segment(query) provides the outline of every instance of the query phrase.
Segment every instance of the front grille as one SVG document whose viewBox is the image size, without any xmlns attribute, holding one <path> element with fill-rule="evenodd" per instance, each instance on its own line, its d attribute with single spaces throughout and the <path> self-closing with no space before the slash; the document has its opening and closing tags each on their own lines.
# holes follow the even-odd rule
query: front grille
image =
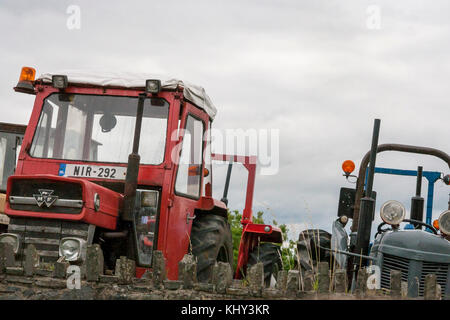
<svg viewBox="0 0 450 320">
<path fill-rule="evenodd" d="M 52 194 L 58 197 L 58 199 L 82 201 L 82 188 L 80 184 L 63 181 L 54 181 L 42 179 L 20 179 L 13 182 L 10 194 L 9 193 L 10 198 L 18 197 L 34 200 L 34 196 L 40 193 L 39 189 L 53 190 Z M 21 201 L 21 203 L 14 203 L 10 200 L 10 206 L 11 210 L 29 211 L 37 212 L 54 213 L 77 214 L 81 213 L 82 207 L 59 206 L 56 204 L 49 207 L 45 205 L 39 206 L 33 200 L 32 203 L 28 203 Z"/>
<path fill-rule="evenodd" d="M 381 287 L 383 288 L 390 289 L 390 270 L 396 270 L 401 271 L 401 281 L 407 281 L 408 279 L 409 259 L 383 254 L 383 263 L 381 275 Z"/>
<path fill-rule="evenodd" d="M 87 241 L 89 225 L 82 222 L 66 221 L 47 219 L 12 218 L 11 218 L 8 228 L 8 232 L 20 235 L 21 243 L 16 259 L 21 265 L 24 260 L 24 251 L 27 245 L 32 244 L 35 246 L 40 257 L 40 262 L 55 262 L 59 257 L 59 245 L 61 238 L 70 237 L 75 237 L 83 239 Z"/>
<path fill-rule="evenodd" d="M 381 287 L 383 288 L 390 289 L 390 270 L 397 270 L 401 271 L 401 280 L 407 282 L 409 273 L 411 272 L 410 259 L 384 254 L 383 255 L 383 265 L 381 275 Z M 419 296 L 423 296 L 424 292 L 425 277 L 429 274 L 435 274 L 437 278 L 437 283 L 440 284 L 442 297 L 445 297 L 445 294 L 448 281 L 448 274 L 449 264 L 422 261 L 424 262 L 419 262 L 421 267 L 419 283 Z"/>
<path fill-rule="evenodd" d="M 440 284 L 443 297 L 445 295 L 445 291 L 447 283 L 448 265 L 449 264 L 437 263 L 427 262 L 423 262 L 421 276 L 419 286 L 419 292 L 422 297 L 424 290 L 425 276 L 429 274 L 435 274 L 437 279 L 437 283 Z"/>
</svg>

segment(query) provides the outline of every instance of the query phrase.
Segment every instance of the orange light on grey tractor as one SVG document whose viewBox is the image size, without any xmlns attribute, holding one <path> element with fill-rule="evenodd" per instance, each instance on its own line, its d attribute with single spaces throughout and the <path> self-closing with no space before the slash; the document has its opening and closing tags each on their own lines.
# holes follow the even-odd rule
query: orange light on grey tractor
<svg viewBox="0 0 450 320">
<path fill-rule="evenodd" d="M 438 219 L 435 219 L 433 222 L 433 227 L 437 230 L 439 230 L 439 223 Z"/>
<path fill-rule="evenodd" d="M 354 162 L 350 160 L 343 161 L 342 168 L 346 176 L 348 176 L 354 171 L 355 167 L 355 166 Z"/>
</svg>

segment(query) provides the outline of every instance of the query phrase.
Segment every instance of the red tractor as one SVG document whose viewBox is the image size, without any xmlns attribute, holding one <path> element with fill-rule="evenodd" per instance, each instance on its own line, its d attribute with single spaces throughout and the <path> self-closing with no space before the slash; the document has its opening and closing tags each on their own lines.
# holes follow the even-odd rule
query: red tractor
<svg viewBox="0 0 450 320">
<path fill-rule="evenodd" d="M 162 250 L 167 262 L 168 279 L 178 279 L 178 263 L 186 253 L 192 252 L 197 259 L 198 281 L 209 281 L 214 263 L 219 260 L 233 265 L 233 247 L 230 227 L 227 220 L 228 211 L 226 196 L 233 162 L 242 163 L 248 171 L 246 198 L 242 221 L 243 228 L 235 277 L 240 278 L 246 271 L 247 265 L 262 259 L 267 279 L 281 265 L 280 248 L 272 243 L 282 243 L 281 229 L 272 226 L 252 223 L 252 205 L 256 168 L 256 157 L 210 154 L 210 127 L 217 111 L 203 88 L 176 79 L 164 80 L 149 76 L 112 73 L 102 75 L 70 71 L 44 74 L 37 79 L 34 68 L 24 67 L 15 91 L 36 95 L 34 106 L 21 148 L 15 173 L 8 179 L 5 210 L 10 219 L 7 233 L 0 235 L 0 241 L 13 244 L 17 262 L 23 261 L 23 251 L 28 244 L 34 244 L 43 263 L 51 263 L 63 256 L 72 263 L 83 264 L 87 244 L 98 243 L 104 252 L 105 268 L 113 271 L 116 260 L 122 255 L 136 261 L 136 276 L 141 277 L 146 269 L 151 269 L 153 250 Z M 230 162 L 223 200 L 217 200 L 212 197 L 212 160 Z"/>
</svg>

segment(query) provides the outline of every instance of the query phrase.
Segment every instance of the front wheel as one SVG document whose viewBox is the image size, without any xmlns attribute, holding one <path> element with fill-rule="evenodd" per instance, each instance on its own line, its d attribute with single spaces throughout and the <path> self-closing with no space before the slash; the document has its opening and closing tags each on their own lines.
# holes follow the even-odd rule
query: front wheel
<svg viewBox="0 0 450 320">
<path fill-rule="evenodd" d="M 203 214 L 196 217 L 192 226 L 191 237 L 192 253 L 197 259 L 197 278 L 199 282 L 206 282 L 210 281 L 212 274 L 212 270 L 216 262 L 228 262 L 233 268 L 233 250 L 231 230 L 226 218 L 211 214 Z"/>
</svg>

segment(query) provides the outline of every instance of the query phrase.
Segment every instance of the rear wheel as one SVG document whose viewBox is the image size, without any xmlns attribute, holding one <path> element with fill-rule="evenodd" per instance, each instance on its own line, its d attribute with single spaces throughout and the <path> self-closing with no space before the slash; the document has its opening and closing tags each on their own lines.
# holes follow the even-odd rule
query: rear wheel
<svg viewBox="0 0 450 320">
<path fill-rule="evenodd" d="M 299 235 L 299 239 L 297 243 L 297 257 L 300 264 L 300 270 L 303 272 L 307 271 L 311 271 L 317 268 L 320 261 L 330 262 L 330 251 L 323 249 L 326 248 L 331 248 L 331 234 L 323 230 L 319 229 L 309 229 L 302 231 Z"/>
<path fill-rule="evenodd" d="M 203 214 L 196 217 L 192 226 L 191 236 L 192 252 L 197 259 L 197 278 L 199 282 L 208 282 L 211 278 L 212 274 L 212 270 L 216 262 L 226 262 L 233 266 L 233 250 L 231 230 L 226 218 L 211 214 Z"/>
<path fill-rule="evenodd" d="M 280 246 L 270 243 L 262 243 L 257 246 L 249 253 L 248 260 L 248 269 L 252 266 L 259 262 L 262 262 L 264 266 L 264 277 L 265 285 L 268 286 L 270 285 L 272 275 L 276 278 L 278 271 L 283 270 L 283 265 L 281 255 Z"/>
</svg>

